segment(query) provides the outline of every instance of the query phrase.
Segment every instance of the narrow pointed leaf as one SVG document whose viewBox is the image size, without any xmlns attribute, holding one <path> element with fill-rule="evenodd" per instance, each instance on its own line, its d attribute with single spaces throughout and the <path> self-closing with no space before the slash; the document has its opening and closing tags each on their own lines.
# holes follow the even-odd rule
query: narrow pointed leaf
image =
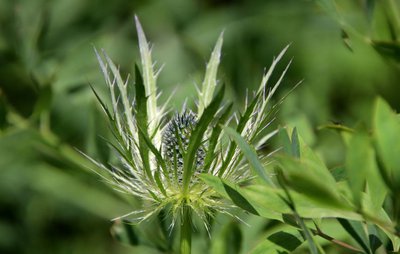
<svg viewBox="0 0 400 254">
<path fill-rule="evenodd" d="M 391 189 L 395 192 L 400 193 L 400 134 L 400 124 L 397 116 L 386 102 L 382 99 L 378 99 L 375 104 L 375 110 L 373 124 L 374 122 L 374 135 L 377 147 L 378 154 L 382 162 L 384 171 L 383 174 L 387 174 L 385 178 Z"/>
<path fill-rule="evenodd" d="M 135 66 L 135 74 L 136 80 L 135 84 L 136 100 L 135 117 L 138 128 L 142 130 L 146 136 L 148 136 L 147 129 L 147 99 L 145 95 L 145 91 L 142 76 L 136 64 Z M 143 135 L 139 135 L 139 149 L 142 159 L 144 167 L 150 169 L 149 153 L 149 149 L 147 144 L 143 137 Z"/>
<path fill-rule="evenodd" d="M 218 142 L 218 140 L 222 131 L 222 129 L 220 125 L 224 124 L 228 117 L 232 108 L 233 105 L 232 102 L 229 106 L 225 107 L 224 112 L 222 112 L 221 116 L 218 120 L 209 140 L 208 150 L 204 161 L 204 167 L 206 172 L 208 172 L 209 168 L 210 167 L 215 155 L 214 152 L 216 146 Z"/>
<path fill-rule="evenodd" d="M 352 237 L 362 248 L 366 253 L 371 253 L 370 249 L 369 248 L 369 243 L 368 238 L 365 232 L 361 223 L 361 222 L 356 221 L 352 221 L 344 219 L 338 219 L 339 222 L 342 226 Z"/>
<path fill-rule="evenodd" d="M 296 250 L 303 242 L 303 237 L 299 231 L 295 229 L 287 229 L 274 233 L 268 236 L 267 239 L 260 243 L 255 249 L 250 252 L 253 254 L 269 254 L 286 253 L 290 253 Z"/>
<path fill-rule="evenodd" d="M 146 97 L 148 97 L 147 104 L 147 114 L 149 126 L 149 133 L 153 133 L 154 129 L 158 126 L 157 107 L 157 103 L 156 98 L 157 94 L 156 83 L 156 75 L 153 68 L 153 64 L 151 56 L 151 52 L 146 38 L 142 27 L 137 16 L 135 16 L 135 20 L 138 37 L 140 54 L 141 58 L 144 85 L 146 94 Z"/>
<path fill-rule="evenodd" d="M 224 93 L 224 87 L 223 85 L 213 100 L 205 110 L 203 114 L 196 125 L 192 133 L 190 138 L 189 143 L 186 154 L 184 158 L 184 168 L 183 183 L 184 193 L 188 190 L 189 185 L 191 176 L 192 176 L 197 152 L 203 140 L 204 133 L 205 133 L 209 125 L 213 119 L 216 112 L 217 112 L 220 105 L 223 99 Z"/>
<path fill-rule="evenodd" d="M 267 175 L 263 166 L 258 158 L 258 156 L 255 150 L 234 130 L 229 127 L 223 127 L 224 132 L 231 138 L 235 141 L 238 146 L 242 151 L 244 155 L 247 159 L 252 168 L 257 175 L 269 185 L 272 186 L 274 185 L 272 181 L 268 175 Z"/>
<path fill-rule="evenodd" d="M 203 113 L 205 108 L 211 103 L 213 96 L 217 83 L 217 72 L 220 61 L 221 50 L 223 42 L 223 33 L 221 33 L 218 39 L 206 68 L 205 78 L 202 84 L 201 92 L 199 95 L 199 99 L 198 116 L 200 117 Z"/>
<path fill-rule="evenodd" d="M 299 138 L 297 132 L 297 128 L 294 128 L 292 132 L 291 141 L 291 148 L 292 156 L 297 157 L 295 158 L 300 158 L 300 147 Z"/>
<path fill-rule="evenodd" d="M 261 95 L 258 93 L 253 99 L 249 106 L 246 108 L 245 113 L 241 116 L 237 127 L 236 130 L 238 133 L 242 133 L 252 114 L 256 105 L 257 105 L 259 99 Z M 235 148 L 236 150 L 237 144 L 232 142 L 229 146 L 227 154 L 225 158 L 224 157 L 224 162 L 219 172 L 219 176 L 222 176 L 232 159 L 235 153 Z"/>
<path fill-rule="evenodd" d="M 367 172 L 370 172 L 369 167 L 371 167 L 371 161 L 369 160 L 371 152 L 368 139 L 360 134 L 357 134 L 352 137 L 350 141 L 347 149 L 346 164 L 346 169 L 348 180 L 349 186 L 352 192 L 355 204 L 359 207 L 361 203 L 361 192 L 363 191 Z"/>
<path fill-rule="evenodd" d="M 292 155 L 292 145 L 288 134 L 286 129 L 284 128 L 280 128 L 278 134 L 280 143 L 283 148 L 284 153 L 288 155 Z"/>
</svg>

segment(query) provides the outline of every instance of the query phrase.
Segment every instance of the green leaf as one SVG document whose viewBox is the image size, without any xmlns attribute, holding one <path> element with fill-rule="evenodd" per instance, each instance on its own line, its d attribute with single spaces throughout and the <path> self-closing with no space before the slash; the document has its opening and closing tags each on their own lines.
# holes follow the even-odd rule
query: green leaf
<svg viewBox="0 0 400 254">
<path fill-rule="evenodd" d="M 382 235 L 381 231 L 374 225 L 370 225 L 369 223 L 368 228 L 368 233 L 369 245 L 372 253 L 376 253 L 377 249 L 381 247 L 386 239 L 387 238 L 383 238 Z"/>
<path fill-rule="evenodd" d="M 155 155 L 157 163 L 160 165 L 166 175 L 168 175 L 167 168 L 164 160 L 161 154 L 153 144 L 150 139 L 145 133 L 144 131 L 139 128 L 138 131 L 139 137 L 143 138 L 143 139 L 146 143 L 146 144 L 153 154 Z"/>
<path fill-rule="evenodd" d="M 390 188 L 396 193 L 400 193 L 400 124 L 396 114 L 392 110 L 388 104 L 384 100 L 379 98 L 375 104 L 375 108 L 373 124 L 374 128 L 374 136 L 377 148 L 379 158 L 382 160 L 383 168 L 381 171 L 383 178 Z"/>
<path fill-rule="evenodd" d="M 300 158 L 300 142 L 299 137 L 297 133 L 297 129 L 295 127 L 292 132 L 291 138 L 289 138 L 288 131 L 284 128 L 279 128 L 279 133 L 278 133 L 280 144 L 282 145 L 284 153 L 288 155 L 290 155 L 297 158 Z"/>
<path fill-rule="evenodd" d="M 91 88 L 93 92 L 101 106 L 101 107 L 106 114 L 108 118 L 111 123 L 115 120 L 114 119 L 112 115 L 108 109 L 106 105 L 96 91 L 92 85 L 90 85 Z"/>
<path fill-rule="evenodd" d="M 228 118 L 233 105 L 231 102 L 231 104 L 224 108 L 224 110 L 221 115 L 221 116 L 218 120 L 215 127 L 214 128 L 210 138 L 207 153 L 204 162 L 204 168 L 205 172 L 208 172 L 215 155 L 214 152 L 216 146 L 218 142 L 219 137 L 222 131 L 222 129 L 220 125 L 224 124 L 225 122 Z"/>
<path fill-rule="evenodd" d="M 370 165 L 369 165 L 368 169 L 371 170 L 366 173 L 367 187 L 367 193 L 371 200 L 372 206 L 372 212 L 373 214 L 380 210 L 385 200 L 386 196 L 388 192 L 388 189 L 383 180 L 380 174 L 375 160 L 376 156 L 374 151 L 371 151 Z"/>
<path fill-rule="evenodd" d="M 244 155 L 247 159 L 252 168 L 257 175 L 261 177 L 262 180 L 266 183 L 271 186 L 275 185 L 274 184 L 268 175 L 267 175 L 263 166 L 258 158 L 258 156 L 254 148 L 249 145 L 237 132 L 229 127 L 223 127 L 224 132 L 231 138 L 235 141 L 238 146 L 242 151 Z"/>
<path fill-rule="evenodd" d="M 148 96 L 147 103 L 147 113 L 149 128 L 149 133 L 153 133 L 155 129 L 158 125 L 159 119 L 157 115 L 157 98 L 156 100 L 157 95 L 156 80 L 157 76 L 154 71 L 153 64 L 151 56 L 151 52 L 146 38 L 142 27 L 137 16 L 135 16 L 135 21 L 139 44 L 143 75 L 143 81 L 145 89 L 145 94 L 147 98 Z"/>
<path fill-rule="evenodd" d="M 163 182 L 161 181 L 160 172 L 158 169 L 156 172 L 155 170 L 154 177 L 155 181 L 157 185 L 160 190 L 164 195 L 164 196 L 168 196 L 167 195 L 166 191 L 163 185 Z"/>
<path fill-rule="evenodd" d="M 201 174 L 199 177 L 221 195 L 226 198 L 230 198 L 230 197 L 226 190 L 225 185 L 227 185 L 234 189 L 238 195 L 242 196 L 261 217 L 283 221 L 283 214 L 287 214 L 292 212 L 280 196 L 284 195 L 284 191 L 280 189 L 275 188 L 265 185 L 253 185 L 244 187 L 240 187 L 232 183 L 230 183 L 215 176 L 208 174 Z M 303 195 L 293 192 L 291 195 L 296 205 L 296 208 L 300 216 L 306 218 L 315 218 L 338 217 L 356 220 L 362 220 L 361 216 L 351 211 L 344 209 L 333 208 L 329 205 L 323 205 Z M 241 203 L 235 204 L 239 206 Z"/>
<path fill-rule="evenodd" d="M 304 241 L 304 240 L 299 230 L 293 229 L 286 229 L 281 231 L 274 233 L 268 236 L 266 240 L 262 242 L 256 248 L 249 253 L 253 254 L 277 254 L 290 253 L 296 250 Z"/>
<path fill-rule="evenodd" d="M 353 195 L 353 199 L 356 205 L 360 208 L 361 202 L 361 192 L 364 190 L 366 174 L 370 171 L 369 169 L 373 161 L 370 160 L 372 151 L 370 147 L 369 140 L 366 135 L 359 134 L 355 134 L 350 140 L 347 148 L 346 165 L 346 171 L 348 179 L 348 183 Z"/>
<path fill-rule="evenodd" d="M 236 129 L 236 133 L 241 133 L 249 120 L 260 97 L 260 91 L 253 99 L 249 106 L 246 109 L 244 114 L 240 117 L 238 125 Z M 237 145 L 234 143 L 230 143 L 226 157 L 224 158 L 224 162 L 220 170 L 219 171 L 219 176 L 222 176 L 233 157 L 235 153 L 235 150 Z"/>
<path fill-rule="evenodd" d="M 259 215 L 257 211 L 246 199 L 246 198 L 242 196 L 238 190 L 237 191 L 238 187 L 236 186 L 230 186 L 229 184 L 225 183 L 223 183 L 224 188 L 227 194 L 234 203 L 239 207 L 253 214 L 258 215 Z"/>
<path fill-rule="evenodd" d="M 374 49 L 380 54 L 385 57 L 391 58 L 397 62 L 398 64 L 400 61 L 400 43 L 396 41 L 371 41 L 371 44 Z"/>
<path fill-rule="evenodd" d="M 250 204 L 249 212 L 260 215 L 262 217 L 272 219 L 281 220 L 281 213 L 289 213 L 290 211 L 285 203 L 281 199 L 277 194 L 277 190 L 264 186 L 250 186 L 246 188 L 241 188 L 234 184 L 221 179 L 219 177 L 208 174 L 201 174 L 200 177 L 204 182 L 210 186 L 221 195 L 226 198 L 230 199 L 231 198 L 226 189 L 225 186 L 229 186 L 235 190 L 234 195 L 239 195 L 242 197 L 232 199 L 233 202 L 238 206 L 246 210 L 247 209 L 246 205 Z M 242 199 L 246 201 L 248 204 L 242 206 L 241 202 L 236 203 L 234 202 Z"/>
<path fill-rule="evenodd" d="M 291 151 L 292 156 L 297 157 L 295 158 L 300 158 L 300 143 L 299 138 L 297 132 L 297 128 L 294 128 L 292 132 L 291 141 Z"/>
<path fill-rule="evenodd" d="M 307 241 L 309 249 L 312 254 L 317 254 L 319 253 L 319 249 L 323 251 L 321 248 L 317 248 L 319 247 L 314 240 L 313 236 L 310 232 L 310 231 L 306 225 L 303 218 L 299 215 L 296 208 L 296 204 L 293 199 L 291 194 L 287 188 L 286 184 L 287 182 L 283 175 L 281 171 L 277 171 L 278 175 L 277 174 L 278 181 L 283 190 L 284 190 L 285 194 L 284 196 L 281 196 L 282 200 L 289 206 L 293 214 L 293 216 L 295 220 L 302 230 L 304 236 Z"/>
<path fill-rule="evenodd" d="M 197 152 L 203 140 L 203 136 L 212 120 L 214 119 L 214 116 L 218 109 L 223 99 L 225 86 L 223 85 L 213 100 L 205 110 L 203 114 L 196 125 L 192 133 L 190 138 L 188 147 L 187 152 L 184 157 L 184 164 L 183 185 L 183 189 L 184 193 L 187 192 L 189 186 L 191 175 L 192 177 L 194 165 Z"/>
<path fill-rule="evenodd" d="M 280 128 L 279 131 L 279 135 L 278 133 L 280 144 L 282 144 L 283 150 L 285 154 L 290 155 L 292 154 L 292 147 L 290 139 L 286 129 L 284 128 Z"/>
<path fill-rule="evenodd" d="M 277 158 L 287 180 L 287 184 L 293 189 L 300 193 L 302 193 L 312 199 L 321 204 L 343 209 L 351 209 L 344 199 L 340 198 L 338 189 L 335 180 L 328 170 L 311 161 L 294 159 L 286 156 Z"/>
<path fill-rule="evenodd" d="M 113 75 L 115 79 L 115 82 L 118 88 L 120 93 L 119 95 L 119 99 L 121 102 L 123 106 L 123 112 L 126 119 L 125 120 L 129 128 L 126 130 L 128 130 L 130 135 L 135 136 L 134 129 L 135 131 L 134 122 L 134 117 L 132 113 L 132 111 L 131 102 L 127 92 L 127 85 L 123 80 L 117 67 L 105 52 L 103 50 L 103 54 L 105 58 L 107 64 Z M 115 114 L 115 118 L 118 118 L 118 114 L 116 111 L 114 112 Z M 110 90 L 114 90 L 111 84 L 107 84 L 110 86 Z M 115 110 L 116 110 L 117 105 L 113 105 Z M 113 104 L 118 103 L 117 101 L 113 101 Z M 106 72 L 108 71 L 106 70 L 102 70 Z M 97 57 L 100 58 L 100 56 Z"/>
<path fill-rule="evenodd" d="M 243 195 L 241 195 L 239 191 L 240 191 L 238 186 L 233 184 L 228 183 L 217 177 L 209 174 L 202 174 L 201 173 L 200 178 L 209 185 L 211 186 L 218 192 L 224 196 L 230 198 L 234 204 L 243 209 L 253 214 L 258 215 L 259 215 L 257 211 L 246 199 Z"/>
<path fill-rule="evenodd" d="M 344 219 L 338 219 L 339 222 L 342 226 L 353 238 L 362 248 L 366 253 L 371 253 L 371 251 L 368 246 L 369 246 L 369 241 L 365 231 L 364 230 L 363 225 L 358 221 L 352 221 Z"/>
<path fill-rule="evenodd" d="M 217 83 L 217 72 L 220 60 L 221 50 L 223 42 L 223 33 L 221 33 L 218 39 L 206 68 L 205 78 L 202 84 L 201 92 L 199 94 L 199 98 L 198 115 L 200 118 L 203 113 L 205 108 L 209 105 L 212 100 L 213 96 Z"/>
<path fill-rule="evenodd" d="M 137 127 L 143 131 L 146 137 L 149 135 L 147 131 L 148 127 L 147 110 L 147 98 L 145 94 L 145 89 L 143 81 L 142 76 L 137 65 L 135 65 L 135 76 L 136 80 L 135 85 L 135 95 L 136 103 L 135 112 L 135 116 Z M 144 139 L 143 135 L 139 135 L 139 150 L 143 163 L 144 168 L 147 174 L 150 179 L 152 178 L 151 173 L 149 157 L 149 149 L 147 144 Z"/>
</svg>

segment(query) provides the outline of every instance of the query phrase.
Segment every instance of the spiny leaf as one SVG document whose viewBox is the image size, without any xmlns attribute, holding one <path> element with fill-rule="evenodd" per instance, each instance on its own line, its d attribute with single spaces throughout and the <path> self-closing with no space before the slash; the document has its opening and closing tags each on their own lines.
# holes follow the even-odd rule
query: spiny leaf
<svg viewBox="0 0 400 254">
<path fill-rule="evenodd" d="M 233 104 L 232 103 L 225 107 L 223 112 L 222 112 L 221 116 L 218 120 L 209 140 L 208 150 L 204 161 L 204 166 L 205 172 L 208 172 L 215 155 L 214 152 L 216 146 L 218 142 L 218 140 L 222 131 L 222 129 L 220 125 L 224 124 L 228 117 L 232 108 Z"/>
<path fill-rule="evenodd" d="M 193 169 L 196 156 L 198 149 L 202 142 L 203 136 L 219 107 L 222 101 L 224 94 L 224 86 L 222 86 L 219 92 L 218 92 L 213 100 L 205 110 L 203 114 L 196 125 L 191 135 L 188 146 L 186 155 L 184 157 L 184 166 L 183 185 L 183 189 L 185 193 L 188 190 L 190 179 L 193 173 Z"/>
<path fill-rule="evenodd" d="M 164 171 L 165 174 L 168 175 L 167 168 L 164 159 L 163 159 L 161 154 L 153 144 L 150 139 L 140 127 L 139 130 L 139 135 L 146 143 L 148 147 L 155 156 L 157 162 L 161 167 Z"/>
<path fill-rule="evenodd" d="M 139 47 L 142 65 L 143 77 L 144 85 L 147 98 L 148 96 L 147 105 L 147 115 L 149 123 L 149 133 L 153 133 L 154 129 L 158 125 L 157 106 L 157 102 L 156 98 L 157 94 L 156 83 L 156 75 L 154 71 L 151 56 L 151 52 L 147 41 L 142 27 L 137 16 L 135 16 L 135 20 L 138 38 L 139 43 Z"/>
<path fill-rule="evenodd" d="M 221 50 L 223 42 L 223 33 L 221 33 L 218 39 L 206 68 L 205 78 L 204 79 L 199 97 L 198 116 L 201 117 L 205 108 L 207 107 L 212 100 L 215 88 L 217 84 L 217 72 L 220 60 Z"/>
<path fill-rule="evenodd" d="M 148 136 L 147 129 L 147 99 L 145 95 L 145 90 L 142 77 L 137 65 L 135 65 L 135 71 L 136 83 L 135 81 L 136 102 L 135 117 L 138 128 L 142 130 L 146 136 Z M 140 153 L 143 163 L 144 168 L 150 169 L 149 154 L 149 150 L 145 140 L 144 141 L 143 135 L 139 135 L 139 149 Z M 147 174 L 151 170 L 146 170 Z"/>
</svg>

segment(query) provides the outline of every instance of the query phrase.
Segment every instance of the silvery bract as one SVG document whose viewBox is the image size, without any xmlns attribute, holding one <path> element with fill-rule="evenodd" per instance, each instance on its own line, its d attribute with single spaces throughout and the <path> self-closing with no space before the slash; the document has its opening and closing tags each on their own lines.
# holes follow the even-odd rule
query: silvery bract
<svg viewBox="0 0 400 254">
<path fill-rule="evenodd" d="M 224 87 L 217 84 L 217 69 L 219 64 L 222 44 L 222 34 L 218 39 L 206 68 L 204 80 L 198 90 L 197 109 L 185 109 L 168 118 L 168 105 L 158 105 L 156 83 L 159 72 L 155 70 L 151 57 L 151 51 L 137 17 L 136 22 L 141 60 L 141 74 L 137 66 L 135 76 L 135 82 L 122 78 L 117 67 L 104 51 L 96 54 L 107 85 L 109 89 L 110 105 L 107 104 L 96 94 L 109 120 L 114 137 L 110 142 L 120 159 L 120 166 L 105 165 L 92 160 L 101 169 L 96 171 L 118 191 L 134 196 L 142 200 L 142 208 L 117 218 L 129 217 L 135 220 L 142 221 L 163 210 L 173 218 L 171 228 L 181 216 L 184 210 L 189 208 L 192 212 L 203 220 L 207 228 L 207 218 L 218 212 L 228 213 L 229 205 L 210 187 L 200 179 L 201 174 L 211 174 L 232 182 L 240 183 L 251 178 L 251 171 L 240 149 L 223 134 L 223 126 L 230 125 L 250 144 L 257 150 L 276 132 L 266 133 L 265 129 L 271 122 L 276 111 L 276 107 L 270 103 L 271 96 L 275 93 L 290 63 L 286 67 L 275 84 L 268 84 L 272 72 L 286 51 L 287 47 L 274 59 L 270 68 L 263 76 L 258 90 L 250 100 L 246 100 L 245 107 L 241 113 L 232 113 L 232 104 L 223 104 Z M 129 92 L 134 89 L 134 94 Z"/>
</svg>

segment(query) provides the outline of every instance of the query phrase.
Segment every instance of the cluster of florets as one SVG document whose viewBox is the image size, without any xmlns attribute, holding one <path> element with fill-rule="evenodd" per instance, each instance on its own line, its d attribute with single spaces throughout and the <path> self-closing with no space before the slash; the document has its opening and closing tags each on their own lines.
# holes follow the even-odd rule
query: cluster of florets
<svg viewBox="0 0 400 254">
<path fill-rule="evenodd" d="M 189 110 L 184 112 L 180 114 L 176 114 L 169 122 L 166 126 L 162 138 L 163 148 L 163 152 L 164 160 L 167 161 L 171 170 L 169 173 L 169 179 L 177 179 L 178 183 L 181 184 L 183 179 L 183 171 L 184 157 L 186 153 L 189 143 L 191 134 L 193 131 L 197 123 L 196 114 Z M 201 173 L 204 164 L 205 152 L 205 146 L 203 145 L 196 151 L 196 167 L 195 174 Z"/>
</svg>

